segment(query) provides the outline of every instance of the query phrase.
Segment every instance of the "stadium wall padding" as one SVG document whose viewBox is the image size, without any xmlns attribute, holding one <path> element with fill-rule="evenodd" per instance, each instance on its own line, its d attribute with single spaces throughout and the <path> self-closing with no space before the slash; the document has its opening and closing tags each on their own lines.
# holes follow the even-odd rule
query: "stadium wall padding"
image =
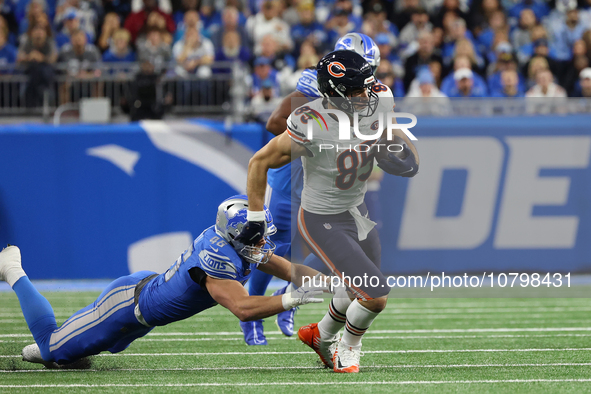
<svg viewBox="0 0 591 394">
<path fill-rule="evenodd" d="M 214 223 L 217 204 L 228 196 L 244 192 L 247 163 L 253 152 L 272 137 L 259 125 L 227 125 L 209 119 L 172 122 L 153 121 L 121 125 L 72 125 L 57 127 L 41 125 L 5 125 L 0 131 L 0 243 L 21 246 L 24 267 L 32 279 L 73 279 L 112 278 L 142 269 L 164 271 L 202 230 Z M 591 116 L 567 116 L 475 118 L 420 118 L 414 129 L 421 158 L 420 172 L 413 180 L 385 175 L 379 195 L 382 214 L 382 268 L 388 274 L 439 272 L 524 271 L 591 272 L 591 172 L 589 165 L 591 150 Z"/>
</svg>

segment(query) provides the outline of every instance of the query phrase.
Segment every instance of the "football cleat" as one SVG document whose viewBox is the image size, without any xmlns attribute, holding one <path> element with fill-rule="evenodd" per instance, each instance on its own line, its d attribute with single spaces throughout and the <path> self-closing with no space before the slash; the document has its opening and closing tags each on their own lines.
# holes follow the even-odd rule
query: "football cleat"
<svg viewBox="0 0 591 394">
<path fill-rule="evenodd" d="M 340 340 L 333 355 L 334 372 L 343 373 L 359 373 L 359 363 L 361 355 L 361 346 L 352 347 L 348 346 Z"/>
<path fill-rule="evenodd" d="M 27 346 L 22 349 L 22 360 L 27 362 L 43 364 L 46 368 L 51 369 L 59 369 L 60 365 L 54 362 L 48 362 L 44 360 L 41 356 L 40 349 L 36 343 Z"/>
<path fill-rule="evenodd" d="M 0 280 L 8 282 L 12 286 L 20 277 L 25 276 L 24 272 L 21 265 L 21 255 L 20 250 L 17 246 L 9 245 L 0 252 Z"/>
<path fill-rule="evenodd" d="M 263 325 L 263 320 L 261 319 L 257 320 L 245 322 L 240 322 L 240 326 L 242 331 L 244 335 L 244 339 L 247 345 L 251 346 L 256 345 L 268 345 L 266 338 L 264 334 Z"/>
<path fill-rule="evenodd" d="M 294 315 L 297 308 L 292 308 L 292 309 L 282 312 L 277 315 L 276 323 L 281 332 L 285 335 L 289 337 L 293 335 L 294 321 Z M 274 292 L 272 295 L 273 296 L 281 295 L 285 293 L 287 288 L 290 284 Z"/>
<path fill-rule="evenodd" d="M 322 340 L 317 325 L 319 323 L 312 323 L 302 327 L 298 331 L 298 336 L 301 341 L 313 349 L 319 356 L 325 366 L 332 369 L 334 366 L 333 361 L 333 355 L 339 342 L 339 338 L 337 334 L 332 340 Z"/>
</svg>

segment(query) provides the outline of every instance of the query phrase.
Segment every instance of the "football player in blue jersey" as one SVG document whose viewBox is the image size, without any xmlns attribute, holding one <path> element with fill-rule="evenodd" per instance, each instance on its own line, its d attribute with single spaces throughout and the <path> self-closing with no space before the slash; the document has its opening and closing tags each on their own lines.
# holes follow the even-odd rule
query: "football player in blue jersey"
<svg viewBox="0 0 591 394">
<path fill-rule="evenodd" d="M 49 368 L 88 367 L 87 357 L 105 351 L 115 353 L 123 351 L 136 339 L 145 336 L 156 326 L 161 326 L 187 318 L 219 304 L 227 308 L 242 321 L 257 320 L 311 302 L 323 302 L 319 297 L 325 288 L 312 286 L 311 282 L 301 283 L 301 276 L 314 277 L 318 272 L 308 267 L 290 263 L 282 257 L 274 255 L 275 245 L 268 238 L 276 229 L 270 212 L 265 206 L 264 237 L 254 245 L 247 246 L 234 240 L 247 221 L 247 196 L 235 196 L 226 200 L 219 206 L 215 225 L 205 230 L 165 273 L 160 274 L 150 271 L 141 271 L 116 279 L 100 294 L 96 301 L 72 315 L 58 329 L 52 307 L 30 282 L 21 265 L 21 253 L 17 246 L 9 246 L 0 252 L 0 280 L 6 281 L 17 294 L 24 317 L 36 343 L 25 347 L 22 352 L 23 360 L 42 364 Z M 243 285 L 257 269 L 301 286 L 296 290 L 272 297 L 249 296 Z"/>
<path fill-rule="evenodd" d="M 275 220 L 277 232 L 272 238 L 277 246 L 276 255 L 284 256 L 289 254 L 292 241 L 291 223 L 299 208 L 303 181 L 303 173 L 301 159 L 296 159 L 289 165 L 276 169 L 269 170 L 265 202 L 271 211 Z M 287 128 L 287 119 L 294 108 L 304 103 L 302 100 L 314 100 L 322 96 L 318 89 L 317 78 L 317 72 L 315 68 L 304 70 L 296 86 L 296 90 L 284 98 L 281 105 L 277 107 L 268 120 L 266 129 L 275 135 L 281 135 Z M 366 35 L 359 33 L 349 33 L 339 39 L 335 46 L 335 50 L 349 50 L 357 52 L 369 63 L 374 74 L 380 63 L 380 52 L 378 47 L 372 39 Z M 267 345 L 264 333 L 262 319 L 241 323 L 241 328 L 244 334 L 245 342 L 249 345 Z M 254 271 L 249 284 L 249 295 L 264 295 L 272 276 L 260 271 Z M 285 336 L 293 336 L 294 309 L 277 314 L 277 324 Z M 327 267 L 313 254 L 309 254 L 304 264 L 327 273 Z M 281 294 L 288 288 L 284 287 L 273 294 Z M 302 101 L 298 104 L 294 106 L 294 101 Z"/>
</svg>

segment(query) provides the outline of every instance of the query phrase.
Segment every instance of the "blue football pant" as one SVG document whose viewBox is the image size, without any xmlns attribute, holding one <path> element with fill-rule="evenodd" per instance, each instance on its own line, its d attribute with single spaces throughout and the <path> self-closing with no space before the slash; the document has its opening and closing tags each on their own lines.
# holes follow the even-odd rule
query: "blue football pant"
<svg viewBox="0 0 591 394">
<path fill-rule="evenodd" d="M 134 340 L 147 334 L 154 327 L 147 327 L 138 322 L 134 313 L 134 291 L 137 283 L 155 272 L 147 271 L 141 271 L 127 276 L 121 277 L 110 283 L 93 303 L 75 313 L 58 328 L 52 308 L 48 301 L 36 290 L 27 277 L 22 278 L 12 287 L 18 296 L 25 319 L 45 361 L 54 361 L 60 364 L 67 364 L 84 357 L 97 354 L 103 351 L 108 351 L 116 353 L 126 349 Z"/>
</svg>

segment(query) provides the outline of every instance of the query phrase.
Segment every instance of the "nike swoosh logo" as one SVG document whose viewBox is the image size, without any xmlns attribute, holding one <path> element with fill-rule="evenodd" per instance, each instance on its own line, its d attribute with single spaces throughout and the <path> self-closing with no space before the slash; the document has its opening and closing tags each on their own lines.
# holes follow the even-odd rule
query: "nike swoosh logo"
<svg viewBox="0 0 591 394">
<path fill-rule="evenodd" d="M 211 249 L 216 252 L 220 251 L 219 250 L 218 248 L 214 248 L 212 245 Z"/>
<path fill-rule="evenodd" d="M 414 167 L 411 167 L 410 169 L 402 173 L 401 174 L 401 175 L 409 172 L 413 171 Z"/>
</svg>

